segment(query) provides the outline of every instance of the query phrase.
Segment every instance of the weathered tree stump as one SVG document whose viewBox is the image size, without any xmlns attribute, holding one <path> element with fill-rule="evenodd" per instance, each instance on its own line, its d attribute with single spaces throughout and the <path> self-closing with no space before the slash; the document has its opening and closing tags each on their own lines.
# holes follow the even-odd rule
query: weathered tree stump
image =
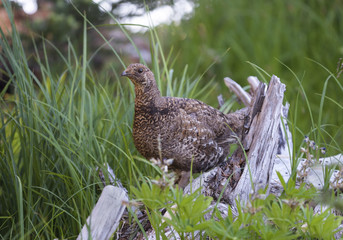
<svg viewBox="0 0 343 240">
<path fill-rule="evenodd" d="M 282 105 L 285 87 L 276 76 L 273 76 L 266 91 L 261 111 L 254 116 L 248 133 L 243 140 L 243 145 L 247 153 L 246 165 L 242 175 L 236 187 L 231 193 L 227 193 L 231 204 L 234 204 L 236 197 L 245 202 L 247 201 L 251 192 L 268 186 L 272 177 L 272 171 L 274 166 L 274 162 L 278 147 L 279 139 L 279 134 L 278 129 L 280 126 L 280 118 L 282 109 Z M 258 101 L 262 98 L 257 94 L 255 101 Z M 262 91 L 264 91 L 264 87 L 262 87 Z"/>
</svg>

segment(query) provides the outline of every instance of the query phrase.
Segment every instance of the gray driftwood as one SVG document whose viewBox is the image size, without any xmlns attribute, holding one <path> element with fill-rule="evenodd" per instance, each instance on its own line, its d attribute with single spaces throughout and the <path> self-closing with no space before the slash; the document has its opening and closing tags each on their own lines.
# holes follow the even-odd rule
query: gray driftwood
<svg viewBox="0 0 343 240">
<path fill-rule="evenodd" d="M 248 133 L 243 141 L 243 145 L 247 151 L 247 161 L 242 175 L 235 189 L 228 196 L 232 205 L 234 204 L 236 197 L 239 197 L 241 201 L 246 202 L 248 199 L 251 192 L 268 186 L 272 176 L 272 172 L 274 165 L 274 160 L 277 153 L 279 138 L 278 128 L 280 127 L 280 118 L 282 109 L 282 105 L 285 87 L 276 76 L 273 76 L 266 92 L 261 111 L 254 118 Z"/>
<path fill-rule="evenodd" d="M 91 214 L 87 219 L 86 223 L 83 227 L 77 239 L 78 240 L 94 239 L 99 240 L 107 240 L 112 236 L 119 224 L 124 211 L 125 207 L 122 203 L 124 201 L 128 201 L 126 193 L 122 188 L 115 187 L 111 185 L 109 185 L 104 188 L 100 197 Z"/>
</svg>

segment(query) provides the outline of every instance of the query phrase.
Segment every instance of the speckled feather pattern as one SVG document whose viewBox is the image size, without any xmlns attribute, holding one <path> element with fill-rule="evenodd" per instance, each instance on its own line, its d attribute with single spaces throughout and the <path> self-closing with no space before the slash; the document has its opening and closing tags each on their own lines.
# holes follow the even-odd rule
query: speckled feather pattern
<svg viewBox="0 0 343 240">
<path fill-rule="evenodd" d="M 235 133 L 230 129 L 230 122 L 226 115 L 214 108 L 198 100 L 193 99 L 169 97 L 162 97 L 157 87 L 153 74 L 148 68 L 141 64 L 131 64 L 121 75 L 129 77 L 135 86 L 135 113 L 133 127 L 133 135 L 134 143 L 138 151 L 147 159 L 153 158 L 174 159 L 172 166 L 175 170 L 185 171 L 189 171 L 193 160 L 193 172 L 198 172 L 205 171 L 217 165 L 226 159 L 229 153 L 230 145 L 236 141 Z"/>
</svg>

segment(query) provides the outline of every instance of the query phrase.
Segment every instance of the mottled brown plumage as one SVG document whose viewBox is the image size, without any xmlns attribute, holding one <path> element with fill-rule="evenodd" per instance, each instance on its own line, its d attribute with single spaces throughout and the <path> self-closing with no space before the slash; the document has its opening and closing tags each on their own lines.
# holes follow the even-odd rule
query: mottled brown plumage
<svg viewBox="0 0 343 240">
<path fill-rule="evenodd" d="M 141 64 L 131 64 L 122 74 L 130 79 L 133 83 L 135 87 L 135 113 L 133 127 L 133 135 L 134 143 L 138 151 L 147 159 L 153 158 L 174 159 L 173 163 L 171 167 L 177 170 L 186 171 L 190 170 L 192 160 L 193 158 L 193 172 L 198 172 L 205 171 L 217 165 L 228 157 L 231 142 L 232 143 L 237 142 L 236 134 L 230 128 L 230 123 L 229 119 L 226 115 L 212 107 L 207 105 L 200 101 L 193 99 L 170 97 L 162 97 L 158 88 L 152 72 L 145 66 Z"/>
</svg>

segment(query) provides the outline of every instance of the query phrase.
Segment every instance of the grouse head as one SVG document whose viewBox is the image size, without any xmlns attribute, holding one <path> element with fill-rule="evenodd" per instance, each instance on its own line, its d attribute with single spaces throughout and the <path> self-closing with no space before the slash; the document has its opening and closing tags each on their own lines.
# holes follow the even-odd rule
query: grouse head
<svg viewBox="0 0 343 240">
<path fill-rule="evenodd" d="M 155 81 L 154 76 L 150 69 L 142 64 L 138 63 L 133 63 L 135 64 L 130 64 L 127 68 L 121 75 L 121 76 L 125 76 L 129 78 L 135 86 L 136 91 L 137 90 L 141 90 L 144 92 L 146 92 L 156 86 L 156 82 Z"/>
</svg>

